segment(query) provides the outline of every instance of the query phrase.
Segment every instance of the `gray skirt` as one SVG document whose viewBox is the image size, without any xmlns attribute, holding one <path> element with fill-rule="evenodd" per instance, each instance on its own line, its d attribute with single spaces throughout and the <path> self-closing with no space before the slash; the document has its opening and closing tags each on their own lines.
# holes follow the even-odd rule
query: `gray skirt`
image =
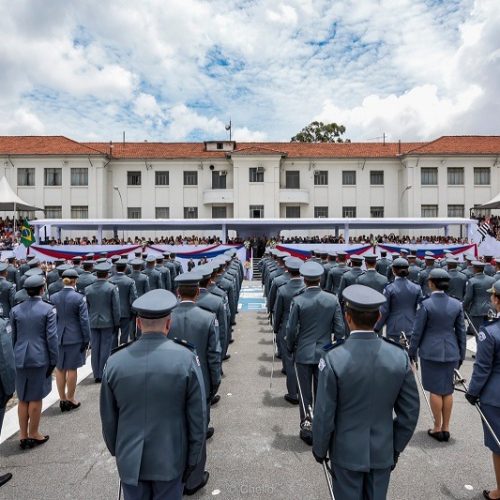
<svg viewBox="0 0 500 500">
<path fill-rule="evenodd" d="M 85 364 L 85 352 L 80 352 L 81 344 L 74 344 L 70 345 L 59 345 L 57 368 L 60 370 L 75 370 Z"/>
<path fill-rule="evenodd" d="M 27 368 L 17 369 L 16 374 L 16 391 L 18 399 L 23 402 L 40 401 L 51 392 L 52 384 L 52 376 L 46 377 L 46 373 L 48 368 L 46 365 L 45 367 L 33 368 Z"/>
<path fill-rule="evenodd" d="M 480 408 L 496 435 L 500 438 L 500 407 L 490 405 L 481 403 Z M 500 448 L 496 442 L 490 431 L 482 421 L 483 426 L 484 440 L 485 446 L 489 448 L 494 454 L 500 455 Z"/>
<path fill-rule="evenodd" d="M 457 362 L 439 362 L 427 360 L 420 358 L 422 378 L 422 384 L 425 390 L 437 395 L 451 395 L 454 391 L 454 370 L 457 366 Z"/>
</svg>

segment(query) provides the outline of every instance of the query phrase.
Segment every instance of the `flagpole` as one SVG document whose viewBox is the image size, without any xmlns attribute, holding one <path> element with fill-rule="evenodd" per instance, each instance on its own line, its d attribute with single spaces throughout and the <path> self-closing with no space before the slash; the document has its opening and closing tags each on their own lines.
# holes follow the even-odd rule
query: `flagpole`
<svg viewBox="0 0 500 500">
<path fill-rule="evenodd" d="M 16 237 L 16 229 L 17 211 L 17 205 L 15 201 L 14 203 L 14 236 L 14 240 Z"/>
</svg>

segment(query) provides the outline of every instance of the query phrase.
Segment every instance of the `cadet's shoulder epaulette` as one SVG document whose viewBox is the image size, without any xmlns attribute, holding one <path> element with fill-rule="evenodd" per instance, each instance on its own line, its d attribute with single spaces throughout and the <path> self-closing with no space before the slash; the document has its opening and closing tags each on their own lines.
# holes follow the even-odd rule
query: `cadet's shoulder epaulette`
<svg viewBox="0 0 500 500">
<path fill-rule="evenodd" d="M 391 345 L 399 348 L 403 350 L 406 350 L 404 346 L 397 342 L 389 338 L 385 337 L 379 337 L 383 340 Z"/>
<path fill-rule="evenodd" d="M 335 342 L 326 344 L 323 348 L 322 347 L 323 351 L 328 352 L 333 349 L 340 346 L 341 345 L 345 342 L 345 339 L 341 338 L 343 339 L 337 339 Z"/>
<path fill-rule="evenodd" d="M 293 296 L 296 297 L 304 293 L 306 289 L 307 288 L 304 288 L 296 292 Z"/>
<path fill-rule="evenodd" d="M 50 306 L 54 306 L 54 303 L 49 300 L 50 299 L 42 298 L 42 301 L 50 305 Z"/>
<path fill-rule="evenodd" d="M 191 343 L 185 340 L 174 337 L 172 340 L 176 343 L 185 347 L 188 348 L 193 351 L 196 349 L 195 346 Z"/>
<path fill-rule="evenodd" d="M 135 340 L 132 340 L 132 341 L 122 344 L 121 345 L 117 347 L 112 349 L 110 355 L 112 355 L 121 350 L 125 348 L 130 346 L 131 344 L 135 342 Z"/>
</svg>

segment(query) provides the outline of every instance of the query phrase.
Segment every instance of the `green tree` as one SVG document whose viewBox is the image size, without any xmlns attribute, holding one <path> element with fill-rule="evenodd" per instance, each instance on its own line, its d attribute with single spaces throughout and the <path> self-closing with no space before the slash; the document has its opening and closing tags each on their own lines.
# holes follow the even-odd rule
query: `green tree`
<svg viewBox="0 0 500 500">
<path fill-rule="evenodd" d="M 345 126 L 334 123 L 330 123 L 326 124 L 322 122 L 314 121 L 304 128 L 301 131 L 291 138 L 291 142 L 322 143 L 326 142 L 329 143 L 337 143 L 350 142 L 350 140 L 342 137 L 346 130 Z"/>
</svg>

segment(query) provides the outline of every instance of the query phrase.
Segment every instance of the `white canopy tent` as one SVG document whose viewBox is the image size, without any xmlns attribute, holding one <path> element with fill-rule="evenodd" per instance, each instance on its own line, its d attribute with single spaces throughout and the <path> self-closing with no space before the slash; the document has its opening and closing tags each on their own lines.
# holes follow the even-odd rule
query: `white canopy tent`
<svg viewBox="0 0 500 500">
<path fill-rule="evenodd" d="M 500 209 L 500 193 L 497 195 L 492 199 L 486 203 L 480 206 L 480 208 L 482 208 L 489 209 L 487 208 L 494 209 Z"/>
</svg>

